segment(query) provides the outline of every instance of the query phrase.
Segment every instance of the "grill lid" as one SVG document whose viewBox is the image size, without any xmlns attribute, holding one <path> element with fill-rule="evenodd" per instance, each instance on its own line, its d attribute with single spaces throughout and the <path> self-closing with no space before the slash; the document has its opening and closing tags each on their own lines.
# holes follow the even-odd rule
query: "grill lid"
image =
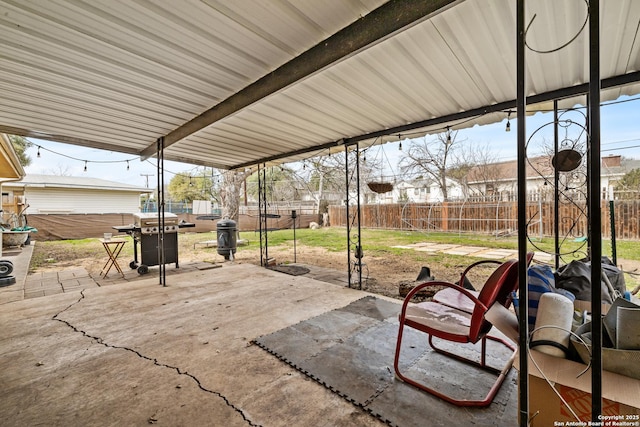
<svg viewBox="0 0 640 427">
<path fill-rule="evenodd" d="M 159 220 L 158 213 L 134 213 L 134 217 L 135 225 L 139 227 L 155 226 L 159 226 Z M 176 214 L 168 212 L 164 214 L 165 221 L 165 225 L 174 225 L 178 223 L 178 218 Z"/>
</svg>

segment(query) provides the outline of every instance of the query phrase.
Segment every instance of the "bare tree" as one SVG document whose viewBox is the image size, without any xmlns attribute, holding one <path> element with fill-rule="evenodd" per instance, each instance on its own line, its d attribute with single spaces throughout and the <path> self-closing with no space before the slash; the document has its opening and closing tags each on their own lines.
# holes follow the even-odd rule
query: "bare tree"
<svg viewBox="0 0 640 427">
<path fill-rule="evenodd" d="M 425 174 L 437 182 L 445 201 L 449 199 L 448 186 L 448 180 L 454 178 L 449 171 L 462 170 L 467 164 L 463 157 L 458 155 L 458 151 L 462 146 L 462 141 L 457 140 L 457 131 L 446 130 L 448 131 L 435 135 L 435 139 L 429 140 L 425 137 L 419 142 L 414 142 L 407 151 L 405 156 L 400 163 L 400 170 L 405 174 L 411 174 L 420 175 Z"/>
<path fill-rule="evenodd" d="M 303 170 L 297 172 L 298 187 L 305 188 L 315 198 L 320 210 L 326 193 L 340 193 L 347 199 L 346 178 L 346 162 L 349 161 L 349 173 L 352 178 L 350 188 L 354 192 L 356 151 L 352 149 L 346 157 L 344 152 L 312 158 L 305 161 Z M 361 191 L 366 192 L 366 183 L 373 180 L 382 165 L 382 161 L 371 154 L 369 149 L 360 150 L 359 157 L 360 181 Z"/>
<path fill-rule="evenodd" d="M 468 147 L 466 162 L 466 166 L 458 179 L 462 184 L 466 195 L 473 193 L 486 196 L 497 190 L 498 186 L 499 180 L 504 177 L 504 170 L 498 162 L 496 154 L 491 149 L 490 145 L 472 145 Z"/>
<path fill-rule="evenodd" d="M 68 165 L 65 165 L 58 163 L 56 168 L 48 169 L 46 172 L 49 174 L 59 176 L 72 176 L 72 173 Z"/>
<path fill-rule="evenodd" d="M 253 172 L 249 169 L 244 171 L 232 170 L 222 171 L 222 180 L 219 194 L 222 207 L 222 217 L 234 220 L 238 223 L 239 213 L 240 197 L 242 186 L 245 181 Z"/>
<path fill-rule="evenodd" d="M 266 180 L 262 184 L 264 188 L 267 199 L 277 203 L 290 202 L 295 200 L 299 200 L 299 196 L 295 178 L 295 173 L 291 168 L 284 166 L 272 166 L 267 168 L 264 172 L 266 176 Z M 247 178 L 247 194 L 255 199 L 259 199 L 259 184 L 258 186 L 259 176 L 256 174 Z"/>
</svg>

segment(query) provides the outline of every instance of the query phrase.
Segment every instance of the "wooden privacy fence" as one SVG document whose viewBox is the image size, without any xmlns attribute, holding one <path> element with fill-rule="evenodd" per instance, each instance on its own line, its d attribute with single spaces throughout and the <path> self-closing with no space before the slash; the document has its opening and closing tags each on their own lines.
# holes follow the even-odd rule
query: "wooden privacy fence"
<svg viewBox="0 0 640 427">
<path fill-rule="evenodd" d="M 361 227 L 405 230 L 455 232 L 460 233 L 488 234 L 497 236 L 508 235 L 517 232 L 517 201 L 495 202 L 474 202 L 457 201 L 429 204 L 389 204 L 361 205 Z M 616 233 L 616 237 L 622 239 L 640 239 L 640 200 L 618 200 L 613 203 Z M 553 237 L 555 227 L 554 202 L 533 201 L 527 203 L 528 233 L 533 236 Z M 587 235 L 587 225 L 586 206 L 583 200 L 575 203 L 568 203 L 560 205 L 558 226 L 560 236 L 582 237 Z M 347 226 L 346 206 L 329 206 L 330 224 L 334 226 Z M 602 236 L 611 237 L 610 206 L 609 201 L 602 201 L 601 207 L 602 223 Z M 355 215 L 355 206 L 350 207 L 350 216 Z"/>
<path fill-rule="evenodd" d="M 32 239 L 41 241 L 78 239 L 101 237 L 105 233 L 115 233 L 113 226 L 129 225 L 135 221 L 132 213 L 108 213 L 106 214 L 33 214 L 27 216 L 28 226 L 35 227 L 38 231 L 32 235 Z M 193 228 L 185 228 L 180 232 L 216 232 L 217 226 L 217 221 L 197 219 L 198 215 L 183 213 L 177 215 L 179 219 L 197 225 Z M 269 213 L 275 215 L 280 215 L 280 218 L 268 218 L 267 227 L 271 230 L 293 228 L 293 221 L 290 210 L 277 210 L 271 209 Z M 257 231 L 260 227 L 258 215 L 240 214 L 237 226 L 238 231 Z M 296 228 L 308 228 L 311 221 L 318 222 L 318 214 L 297 214 Z"/>
<path fill-rule="evenodd" d="M 517 232 L 517 202 L 453 202 L 429 204 L 385 204 L 361 206 L 361 226 L 369 228 L 375 228 L 422 231 L 440 231 L 482 234 L 501 236 Z M 32 238 L 39 240 L 81 239 L 91 237 L 100 237 L 105 232 L 113 232 L 112 225 L 127 225 L 133 223 L 133 214 L 28 214 L 28 224 L 39 230 Z M 640 239 L 640 200 L 619 200 L 614 202 L 616 238 L 629 240 Z M 536 201 L 527 203 L 527 213 L 529 220 L 529 234 L 533 236 L 554 236 L 554 202 Z M 559 234 L 574 237 L 586 236 L 587 231 L 586 208 L 582 202 L 576 205 L 566 204 L 560 207 Z M 268 213 L 280 215 L 280 218 L 268 218 L 267 229 L 283 229 L 292 228 L 291 209 L 270 209 Z M 195 223 L 196 227 L 183 230 L 187 232 L 216 232 L 216 221 L 198 220 L 195 214 L 178 214 L 179 219 Z M 240 214 L 238 227 L 239 231 L 258 231 L 260 217 L 256 214 Z M 329 206 L 329 221 L 331 226 L 347 226 L 345 206 Z M 611 237 L 609 201 L 603 201 L 601 208 L 603 237 Z M 311 221 L 321 223 L 321 218 L 316 214 L 298 214 L 296 228 L 307 228 Z M 355 215 L 355 206 L 349 213 Z"/>
</svg>

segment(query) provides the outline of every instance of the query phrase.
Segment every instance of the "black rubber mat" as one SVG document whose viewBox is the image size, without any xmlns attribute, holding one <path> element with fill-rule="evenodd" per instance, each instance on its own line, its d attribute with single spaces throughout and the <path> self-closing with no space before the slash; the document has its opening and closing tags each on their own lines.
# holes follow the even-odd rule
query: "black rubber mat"
<svg viewBox="0 0 640 427">
<path fill-rule="evenodd" d="M 339 395 L 392 426 L 452 425 L 517 425 L 517 392 L 513 370 L 491 407 L 483 409 L 466 409 L 457 407 L 395 379 L 393 371 L 393 362 L 398 329 L 397 317 L 401 307 L 398 303 L 367 296 L 342 308 L 334 310 L 254 340 L 258 345 Z M 485 378 L 484 372 L 437 354 L 428 349 L 425 335 L 406 327 L 400 368 L 431 381 L 442 382 L 445 392 L 458 392 L 463 396 L 476 394 L 492 381 L 491 377 Z M 472 346 L 467 352 L 477 352 Z"/>
<path fill-rule="evenodd" d="M 295 276 L 302 275 L 309 273 L 310 271 L 308 268 L 300 266 L 288 265 L 278 265 L 276 266 L 270 267 L 270 269 L 276 271 Z"/>
</svg>

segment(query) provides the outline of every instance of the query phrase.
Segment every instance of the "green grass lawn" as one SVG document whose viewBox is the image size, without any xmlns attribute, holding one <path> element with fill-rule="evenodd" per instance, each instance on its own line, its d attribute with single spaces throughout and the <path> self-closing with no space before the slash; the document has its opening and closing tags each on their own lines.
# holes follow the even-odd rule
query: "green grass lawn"
<svg viewBox="0 0 640 427">
<path fill-rule="evenodd" d="M 361 229 L 361 240 L 364 252 L 368 255 L 381 256 L 388 254 L 401 255 L 407 257 L 422 257 L 421 253 L 413 250 L 392 247 L 424 242 L 442 243 L 505 249 L 518 249 L 517 237 L 497 238 L 492 236 L 437 233 L 428 233 L 392 230 Z M 35 251 L 30 268 L 46 265 L 51 260 L 69 259 L 73 256 L 104 258 L 104 250 L 98 239 L 84 239 L 46 242 L 38 242 L 39 250 Z M 314 230 L 310 229 L 296 229 L 296 244 L 314 247 L 321 247 L 334 252 L 345 252 L 347 247 L 345 228 L 331 227 Z M 617 259 L 640 261 L 640 241 L 617 240 Z M 181 233 L 179 240 L 180 252 L 190 250 L 198 242 L 216 239 L 216 232 L 208 233 Z M 293 246 L 293 230 L 278 230 L 267 233 L 268 247 Z M 248 246 L 239 246 L 238 251 L 260 248 L 260 234 L 255 232 L 241 232 L 240 237 L 249 241 Z M 577 258 L 582 258 L 586 250 L 585 242 L 568 241 L 563 244 L 563 252 L 581 250 Z M 554 239 L 547 238 L 540 241 L 534 241 L 535 249 L 530 243 L 528 250 L 542 250 L 553 253 Z M 126 244 L 119 258 L 126 259 L 133 258 L 133 245 Z M 637 275 L 626 274 L 628 288 L 633 288 L 640 282 Z M 603 254 L 611 257 L 611 245 L 609 241 L 603 241 Z M 125 235 L 126 240 L 131 238 Z"/>
<path fill-rule="evenodd" d="M 424 242 L 441 243 L 504 249 L 518 249 L 517 237 L 498 238 L 484 235 L 468 235 L 448 233 L 428 233 L 392 230 L 368 229 L 361 229 L 361 240 L 364 253 L 375 256 L 381 256 L 386 253 L 397 254 L 403 254 L 410 257 L 422 257 L 421 253 L 413 250 L 392 247 Z M 322 247 L 335 252 L 346 251 L 346 228 L 329 227 L 315 230 L 309 229 L 302 229 L 296 230 L 296 240 L 299 245 Z M 618 240 L 616 244 L 618 260 L 622 259 L 636 261 L 640 261 L 640 241 L 624 241 Z M 276 230 L 268 233 L 267 239 L 270 247 L 275 247 L 281 245 L 293 245 L 293 230 Z M 571 240 L 562 243 L 562 253 L 578 252 L 573 256 L 564 257 L 567 262 L 572 259 L 580 259 L 586 256 L 587 247 L 585 242 Z M 537 239 L 529 244 L 528 250 L 554 252 L 554 239 L 550 238 Z M 259 247 L 260 242 L 258 233 L 250 232 L 242 232 L 241 237 L 250 241 L 249 248 Z M 626 287 L 631 290 L 640 284 L 640 277 L 636 274 L 625 274 Z M 602 240 L 603 255 L 612 258 L 611 247 L 611 242 Z M 438 254 L 431 254 L 432 258 Z"/>
<path fill-rule="evenodd" d="M 498 238 L 484 235 L 465 235 L 449 233 L 428 233 L 405 231 L 370 229 L 361 229 L 361 236 L 362 245 L 366 250 L 385 251 L 396 251 L 392 246 L 397 246 L 425 242 L 442 243 L 505 249 L 518 249 L 517 237 Z M 346 251 L 346 229 L 342 228 L 331 227 L 316 230 L 308 229 L 302 229 L 296 230 L 296 239 L 298 243 L 312 246 L 323 247 L 331 251 Z M 618 258 L 629 260 L 640 260 L 640 241 L 622 241 L 618 240 L 616 245 Z M 292 244 L 293 238 L 293 230 L 278 230 L 267 233 L 268 242 L 271 247 L 286 244 Z M 554 241 L 551 237 L 540 240 L 536 240 L 529 244 L 529 250 L 542 250 L 548 252 L 554 252 Z M 563 252 L 567 253 L 577 249 L 586 252 L 586 243 L 571 240 L 563 243 Z M 259 234 L 252 232 L 242 232 L 241 237 L 249 240 L 251 245 L 259 246 Z M 603 255 L 611 257 L 611 242 L 603 240 Z"/>
</svg>

